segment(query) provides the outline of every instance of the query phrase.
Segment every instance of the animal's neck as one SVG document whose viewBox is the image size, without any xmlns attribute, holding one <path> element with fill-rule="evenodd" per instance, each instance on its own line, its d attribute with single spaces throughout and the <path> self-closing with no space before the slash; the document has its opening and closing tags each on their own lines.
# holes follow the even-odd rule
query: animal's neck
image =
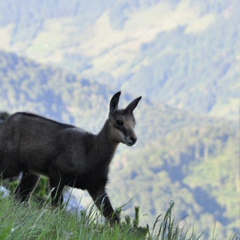
<svg viewBox="0 0 240 240">
<path fill-rule="evenodd" d="M 95 154 L 97 154 L 97 156 L 96 157 L 102 162 L 108 163 L 109 164 L 115 152 L 118 145 L 118 143 L 111 140 L 109 136 L 110 136 L 110 127 L 108 121 L 106 121 L 100 132 L 96 135 L 94 149 L 93 149 Z"/>
</svg>

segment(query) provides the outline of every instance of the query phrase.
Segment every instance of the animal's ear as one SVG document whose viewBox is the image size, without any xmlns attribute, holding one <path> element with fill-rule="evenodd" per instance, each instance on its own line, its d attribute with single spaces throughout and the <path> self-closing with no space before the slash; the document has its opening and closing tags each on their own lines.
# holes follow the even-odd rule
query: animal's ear
<svg viewBox="0 0 240 240">
<path fill-rule="evenodd" d="M 137 98 L 130 103 L 129 104 L 125 109 L 127 111 L 133 112 L 136 107 L 137 107 L 138 103 L 142 97 L 141 96 Z"/>
<path fill-rule="evenodd" d="M 119 110 L 118 109 L 118 106 L 119 98 L 121 94 L 121 91 L 120 91 L 115 94 L 114 95 L 111 100 L 110 102 L 110 106 L 109 115 L 113 115 L 115 111 Z"/>
</svg>

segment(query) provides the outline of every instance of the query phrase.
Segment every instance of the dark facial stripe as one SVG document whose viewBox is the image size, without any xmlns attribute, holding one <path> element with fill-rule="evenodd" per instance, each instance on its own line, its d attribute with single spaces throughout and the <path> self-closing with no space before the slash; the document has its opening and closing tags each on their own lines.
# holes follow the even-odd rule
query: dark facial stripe
<svg viewBox="0 0 240 240">
<path fill-rule="evenodd" d="M 127 131 L 127 129 L 123 126 L 117 126 L 115 127 L 125 135 L 123 136 L 127 136 L 129 131 Z"/>
</svg>

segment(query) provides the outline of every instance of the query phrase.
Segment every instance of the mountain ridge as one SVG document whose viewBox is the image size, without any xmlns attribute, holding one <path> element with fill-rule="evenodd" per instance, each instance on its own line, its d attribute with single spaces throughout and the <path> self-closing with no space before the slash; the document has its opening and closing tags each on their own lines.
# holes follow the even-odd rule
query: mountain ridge
<svg viewBox="0 0 240 240">
<path fill-rule="evenodd" d="M 206 1 L 196 4 L 185 1 L 171 1 L 167 3 L 159 1 L 143 1 L 139 3 L 135 1 L 116 2 L 111 0 L 104 3 L 94 0 L 91 7 L 84 1 L 76 1 L 66 6 L 66 1 L 60 2 L 56 1 L 51 3 L 43 0 L 40 11 L 37 3 L 32 3 L 28 7 L 15 1 L 15 6 L 0 0 L 0 6 L 4 14 L 0 19 L 1 49 L 12 51 L 41 63 L 48 63 L 65 69 L 87 79 L 91 79 L 96 82 L 111 85 L 116 88 L 125 90 L 133 94 L 137 91 L 140 95 L 144 95 L 153 101 L 166 104 L 176 108 L 183 109 L 197 113 L 205 113 L 213 116 L 226 117 L 237 120 L 238 116 L 239 95 L 240 87 L 238 80 L 239 52 L 240 48 L 239 41 L 240 31 L 236 27 L 239 21 L 237 12 L 238 8 L 237 0 L 226 2 L 222 0 L 215 3 Z"/>
</svg>

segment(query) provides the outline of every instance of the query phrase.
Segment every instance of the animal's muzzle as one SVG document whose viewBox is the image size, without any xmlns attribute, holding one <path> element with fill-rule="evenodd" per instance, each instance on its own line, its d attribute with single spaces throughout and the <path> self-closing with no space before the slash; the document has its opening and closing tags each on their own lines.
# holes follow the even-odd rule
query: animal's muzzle
<svg viewBox="0 0 240 240">
<path fill-rule="evenodd" d="M 135 144 L 137 140 L 137 138 L 133 136 L 130 137 L 125 139 L 125 143 L 129 146 L 131 146 Z"/>
</svg>

